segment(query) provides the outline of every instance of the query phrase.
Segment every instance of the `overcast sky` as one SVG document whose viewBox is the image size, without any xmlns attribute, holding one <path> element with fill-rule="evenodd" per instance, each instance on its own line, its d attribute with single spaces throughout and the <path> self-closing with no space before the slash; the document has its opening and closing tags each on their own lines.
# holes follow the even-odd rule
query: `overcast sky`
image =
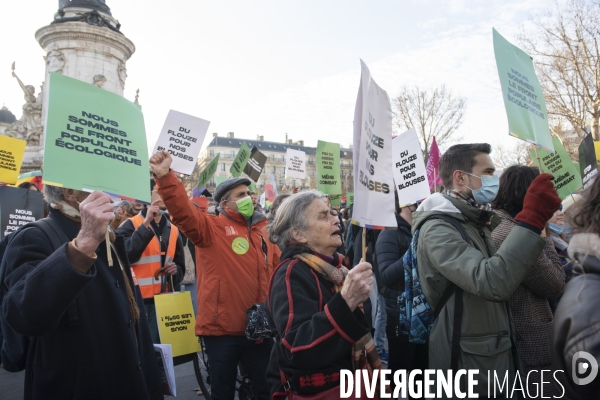
<svg viewBox="0 0 600 400">
<path fill-rule="evenodd" d="M 367 63 L 376 82 L 393 98 L 403 84 L 427 87 L 444 83 L 456 93 L 467 98 L 467 113 L 459 132 L 464 142 L 483 141 L 506 144 L 515 143 L 516 139 L 510 138 L 493 53 L 492 26 L 513 43 L 529 17 L 546 9 L 552 3 L 547 0 L 379 0 L 250 0 L 182 0 L 158 1 L 106 0 L 114 17 L 122 23 L 121 31 L 136 44 L 136 51 L 127 63 L 128 76 L 124 95 L 132 101 L 139 87 L 149 145 L 153 145 L 170 108 L 210 120 L 209 137 L 213 131 L 223 135 L 232 130 L 237 137 L 253 139 L 260 133 L 266 140 L 283 141 L 286 133 L 294 140 L 304 139 L 306 145 L 315 146 L 318 139 L 339 142 L 346 148 L 352 141 L 352 122 L 360 75 L 360 57 Z M 11 73 L 10 65 L 16 60 L 16 72 L 24 83 L 39 87 L 44 77 L 43 51 L 34 38 L 37 29 L 50 23 L 58 7 L 58 0 L 6 0 L 3 5 L 3 15 L 0 27 L 0 99 L 19 119 L 24 101 L 22 92 Z"/>
</svg>

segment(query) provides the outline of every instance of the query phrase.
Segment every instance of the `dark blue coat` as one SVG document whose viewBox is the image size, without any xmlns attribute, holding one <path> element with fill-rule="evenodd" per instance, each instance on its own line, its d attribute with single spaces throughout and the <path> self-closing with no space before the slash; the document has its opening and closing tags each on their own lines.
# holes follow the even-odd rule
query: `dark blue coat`
<svg viewBox="0 0 600 400">
<path fill-rule="evenodd" d="M 135 287 L 136 301 L 141 311 L 139 324 L 132 324 L 124 278 L 113 251 L 114 267 L 108 267 L 105 241 L 96 249 L 97 259 L 86 274 L 80 273 L 71 265 L 67 256 L 66 244 L 54 252 L 45 234 L 39 228 L 27 228 L 17 233 L 6 250 L 8 261 L 5 281 L 8 289 L 2 308 L 6 321 L 15 331 L 32 337 L 27 358 L 25 382 L 25 399 L 163 399 L 159 371 L 139 290 Z M 74 239 L 81 226 L 55 210 L 51 210 L 49 218 L 56 219 L 69 237 Z M 123 238 L 118 236 L 114 244 L 131 285 L 132 279 Z M 77 322 L 69 321 L 68 307 L 74 301 L 77 306 Z"/>
</svg>

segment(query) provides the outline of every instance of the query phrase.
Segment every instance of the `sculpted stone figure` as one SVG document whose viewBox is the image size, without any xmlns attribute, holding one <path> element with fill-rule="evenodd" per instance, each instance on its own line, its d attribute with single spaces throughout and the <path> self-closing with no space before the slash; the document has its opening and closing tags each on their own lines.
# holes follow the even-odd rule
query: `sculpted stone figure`
<svg viewBox="0 0 600 400">
<path fill-rule="evenodd" d="M 5 133 L 9 136 L 20 139 L 27 140 L 28 144 L 35 146 L 39 145 L 41 136 L 43 132 L 42 119 L 42 104 L 43 96 L 41 91 L 36 99 L 35 92 L 35 87 L 31 85 L 24 85 L 14 71 L 15 67 L 13 62 L 12 71 L 12 76 L 16 78 L 19 85 L 22 89 L 24 93 L 25 103 L 22 108 L 23 113 L 20 119 L 7 128 Z"/>
<path fill-rule="evenodd" d="M 47 66 L 47 72 L 53 72 L 62 73 L 62 70 L 65 64 L 65 59 L 61 52 L 55 50 L 51 50 L 45 58 Z"/>
<path fill-rule="evenodd" d="M 102 87 L 107 80 L 105 76 L 101 74 L 98 74 L 93 77 L 93 85 L 98 86 L 96 87 L 102 88 Z"/>
<path fill-rule="evenodd" d="M 118 74 L 119 78 L 122 88 L 124 88 L 126 79 L 127 77 L 127 70 L 124 63 L 120 61 L 118 69 Z"/>
</svg>

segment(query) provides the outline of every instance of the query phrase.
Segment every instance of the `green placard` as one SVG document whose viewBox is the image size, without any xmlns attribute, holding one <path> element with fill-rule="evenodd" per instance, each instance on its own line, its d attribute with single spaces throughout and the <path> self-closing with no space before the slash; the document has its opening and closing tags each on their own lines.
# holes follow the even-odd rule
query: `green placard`
<svg viewBox="0 0 600 400">
<path fill-rule="evenodd" d="M 217 186 L 228 179 L 226 176 L 217 176 L 215 179 L 216 183 L 216 187 Z"/>
<path fill-rule="evenodd" d="M 509 125 L 509 134 L 522 140 L 533 143 L 553 152 L 552 141 L 547 118 L 547 111 L 542 89 L 535 72 L 531 56 L 509 42 L 493 28 L 493 39 L 495 56 Z"/>
<path fill-rule="evenodd" d="M 249 187 L 248 186 L 249 190 L 249 191 L 254 192 L 255 192 L 256 186 L 256 182 L 252 181 L 251 182 L 251 183 Z"/>
<path fill-rule="evenodd" d="M 333 143 L 322 141 L 318 141 L 316 152 L 316 168 L 317 190 L 318 190 L 325 194 L 337 194 L 342 193 L 340 175 L 340 145 L 337 143 Z"/>
<path fill-rule="evenodd" d="M 148 150 L 142 112 L 135 104 L 118 95 L 90 84 L 56 73 L 51 73 L 49 80 L 48 107 L 45 128 L 44 161 L 44 183 L 74 189 L 100 190 L 109 193 L 146 202 L 150 201 Z"/>
<path fill-rule="evenodd" d="M 200 188 L 205 187 L 208 182 L 210 179 L 215 173 L 218 167 L 218 164 L 220 153 L 217 153 L 216 157 L 211 161 L 205 169 L 201 172 L 199 177 L 198 188 Z"/>
<path fill-rule="evenodd" d="M 245 141 L 243 142 L 230 168 L 230 172 L 233 177 L 239 177 L 243 171 L 251 155 L 251 150 Z"/>
<path fill-rule="evenodd" d="M 330 202 L 332 207 L 339 206 L 341 205 L 341 195 L 329 195 Z"/>
<path fill-rule="evenodd" d="M 354 202 L 354 192 L 347 192 L 347 196 L 346 207 L 349 208 Z"/>
<path fill-rule="evenodd" d="M 582 182 L 580 174 L 562 144 L 559 138 L 553 137 L 553 146 L 556 152 L 552 153 L 542 148 L 537 149 L 540 158 L 543 172 L 550 173 L 554 176 L 554 184 L 561 199 L 564 199 L 582 187 Z M 531 151 L 530 156 L 536 165 L 538 165 L 535 151 Z"/>
</svg>

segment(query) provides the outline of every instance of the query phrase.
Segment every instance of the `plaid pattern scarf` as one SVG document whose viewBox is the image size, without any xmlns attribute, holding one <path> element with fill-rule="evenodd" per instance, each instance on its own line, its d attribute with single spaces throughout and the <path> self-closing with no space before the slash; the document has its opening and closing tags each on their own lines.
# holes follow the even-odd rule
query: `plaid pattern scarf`
<svg viewBox="0 0 600 400">
<path fill-rule="evenodd" d="M 372 371 L 376 369 L 382 369 L 382 364 L 376 349 L 374 343 L 371 333 L 368 333 L 352 345 L 352 365 L 355 370 L 365 369 L 369 371 L 369 375 L 372 376 Z M 348 273 L 348 269 L 344 266 L 336 267 L 328 263 L 315 255 L 307 253 L 301 253 L 293 257 L 307 264 L 327 280 L 334 283 L 334 290 L 337 292 L 341 291 L 345 278 Z M 362 309 L 362 303 L 359 307 Z"/>
</svg>

